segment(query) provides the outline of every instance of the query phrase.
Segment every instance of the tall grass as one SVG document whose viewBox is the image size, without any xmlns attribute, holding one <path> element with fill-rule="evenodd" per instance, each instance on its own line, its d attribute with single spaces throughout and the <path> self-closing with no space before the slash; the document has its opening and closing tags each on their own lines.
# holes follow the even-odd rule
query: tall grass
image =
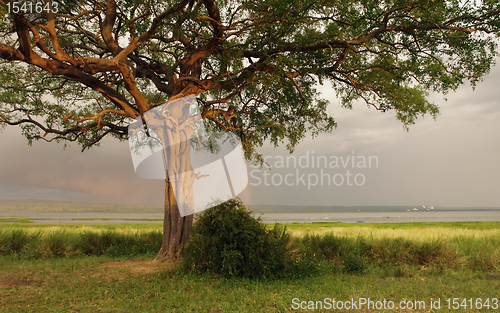
<svg viewBox="0 0 500 313">
<path fill-rule="evenodd" d="M 485 270 L 500 269 L 500 236 L 494 233 L 484 233 L 480 232 L 464 235 L 462 231 L 460 235 L 453 236 L 446 234 L 437 237 L 436 233 L 424 234 L 414 230 L 414 236 L 397 236 L 402 234 L 387 233 L 383 234 L 370 231 L 369 234 L 363 234 L 364 231 L 341 235 L 335 232 L 315 234 L 310 232 L 298 237 L 294 237 L 295 249 L 308 256 L 324 260 L 328 260 L 340 265 L 345 264 L 346 259 L 355 262 L 363 262 L 378 266 L 393 266 L 412 265 L 433 268 L 470 268 L 474 270 Z"/>
<path fill-rule="evenodd" d="M 141 231 L 97 230 L 89 228 L 87 229 L 69 229 L 52 227 L 54 228 L 29 229 L 15 228 L 0 230 L 0 255 L 9 255 L 17 258 L 30 259 L 44 259 L 64 257 L 75 257 L 91 255 L 122 256 L 130 257 L 140 255 L 152 255 L 159 250 L 161 244 L 162 236 L 161 231 Z"/>
<path fill-rule="evenodd" d="M 395 224 L 394 228 L 388 227 L 379 228 L 378 225 L 354 226 L 351 224 L 334 224 L 334 227 L 314 227 L 310 224 L 299 227 L 293 224 L 288 228 L 291 235 L 295 237 L 301 237 L 305 235 L 317 235 L 334 234 L 339 236 L 373 238 L 375 239 L 392 238 L 404 238 L 413 241 L 423 241 L 446 240 L 458 237 L 471 237 L 480 238 L 496 236 L 500 238 L 500 224 L 494 228 L 477 228 L 451 227 L 441 226 L 439 222 L 435 227 L 401 227 L 401 224 Z"/>
<path fill-rule="evenodd" d="M 500 228 L 484 229 L 469 229 L 457 227 L 393 228 L 378 229 L 369 226 L 337 227 L 333 226 L 311 229 L 293 229 L 289 231 L 292 237 L 289 252 L 317 263 L 326 261 L 348 272 L 359 272 L 370 266 L 403 268 L 407 266 L 423 268 L 466 268 L 483 271 L 500 270 Z M 0 255 L 23 259 L 75 258 L 89 255 L 119 257 L 124 258 L 141 256 L 152 259 L 160 248 L 162 238 L 161 227 L 145 227 L 144 225 L 103 227 L 93 226 L 49 226 L 45 225 L 38 227 L 34 225 L 14 227 L 6 224 L 0 231 Z"/>
</svg>

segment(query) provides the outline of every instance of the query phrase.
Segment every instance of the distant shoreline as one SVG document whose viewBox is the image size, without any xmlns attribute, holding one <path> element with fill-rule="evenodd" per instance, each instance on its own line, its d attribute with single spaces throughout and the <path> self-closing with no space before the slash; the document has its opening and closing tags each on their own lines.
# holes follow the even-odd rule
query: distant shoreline
<svg viewBox="0 0 500 313">
<path fill-rule="evenodd" d="M 315 212 L 299 213 L 295 212 L 279 213 L 273 213 L 253 212 L 255 217 L 260 217 L 263 223 L 300 223 L 323 222 L 346 223 L 387 223 L 442 222 L 500 222 L 500 210 L 454 210 L 442 211 L 435 210 L 430 211 L 376 212 Z M 0 224 L 11 223 L 54 224 L 161 224 L 163 220 L 163 213 L 152 213 L 136 212 L 132 213 L 116 212 L 21 212 L 0 212 Z"/>
<path fill-rule="evenodd" d="M 163 213 L 164 209 L 162 205 L 119 204 L 68 202 L 32 201 L 8 201 L 2 200 L 0 203 L 0 212 L 49 213 L 133 213 L 148 214 Z M 456 211 L 496 211 L 500 212 L 500 207 L 451 207 L 419 205 L 420 206 L 298 206 L 276 205 L 253 205 L 249 208 L 255 213 L 281 213 L 285 214 L 296 213 L 343 213 L 366 212 L 405 212 L 416 211 L 420 212 L 425 211 L 443 212 Z"/>
</svg>

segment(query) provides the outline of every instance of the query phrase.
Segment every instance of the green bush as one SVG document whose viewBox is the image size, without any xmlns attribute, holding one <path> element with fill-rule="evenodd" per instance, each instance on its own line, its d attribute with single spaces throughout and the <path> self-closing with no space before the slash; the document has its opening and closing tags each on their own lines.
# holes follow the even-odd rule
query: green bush
<svg viewBox="0 0 500 313">
<path fill-rule="evenodd" d="M 182 267 L 189 272 L 207 272 L 228 277 L 271 278 L 279 278 L 303 273 L 313 268 L 306 260 L 300 260 L 289 251 L 290 236 L 285 229 L 276 225 L 273 229 L 267 230 L 264 224 L 252 216 L 249 210 L 244 206 L 240 200 L 234 199 L 218 205 L 201 213 L 194 224 L 192 238 L 183 248 L 181 252 L 182 260 Z"/>
</svg>

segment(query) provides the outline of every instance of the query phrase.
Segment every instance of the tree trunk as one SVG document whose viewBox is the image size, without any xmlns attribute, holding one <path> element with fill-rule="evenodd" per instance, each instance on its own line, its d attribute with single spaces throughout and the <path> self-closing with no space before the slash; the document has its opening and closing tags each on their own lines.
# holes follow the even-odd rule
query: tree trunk
<svg viewBox="0 0 500 313">
<path fill-rule="evenodd" d="M 191 164 L 191 143 L 190 139 L 194 129 L 195 119 L 186 119 L 187 113 L 181 111 L 189 109 L 189 105 L 175 104 L 169 106 L 168 112 L 170 117 L 174 117 L 169 120 L 161 120 L 156 124 L 165 123 L 162 127 L 155 130 L 158 135 L 162 143 L 166 174 L 165 202 L 162 246 L 155 260 L 172 259 L 177 258 L 180 246 L 188 242 L 190 238 L 192 229 L 194 206 L 193 184 L 196 176 Z"/>
<path fill-rule="evenodd" d="M 193 219 L 193 215 L 188 215 L 184 217 L 181 217 L 179 211 L 171 182 L 167 175 L 166 183 L 164 216 L 162 245 L 160 250 L 154 261 L 157 262 L 166 259 L 173 259 L 177 257 L 181 245 L 187 243 L 189 240 L 191 235 Z"/>
<path fill-rule="evenodd" d="M 196 177 L 191 164 L 191 136 L 200 117 L 196 116 L 190 117 L 189 111 L 192 100 L 180 98 L 169 102 L 167 106 L 158 107 L 157 111 L 151 111 L 148 117 L 148 125 L 157 135 L 163 148 L 164 165 L 166 173 L 165 202 L 162 246 L 155 260 L 172 259 L 178 256 L 180 246 L 188 242 L 191 235 L 194 209 L 193 183 Z"/>
</svg>

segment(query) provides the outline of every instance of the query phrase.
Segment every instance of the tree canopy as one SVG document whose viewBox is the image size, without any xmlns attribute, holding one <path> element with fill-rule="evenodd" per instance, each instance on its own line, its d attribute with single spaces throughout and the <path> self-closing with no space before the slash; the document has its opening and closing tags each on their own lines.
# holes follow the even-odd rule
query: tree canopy
<svg viewBox="0 0 500 313">
<path fill-rule="evenodd" d="M 28 10 L 13 11 L 12 1 L 1 0 L 0 29 L 0 125 L 20 125 L 27 140 L 65 140 L 77 142 L 85 149 L 97 144 L 107 135 L 126 140 L 128 123 L 145 112 L 166 101 L 193 94 L 199 95 L 201 116 L 215 129 L 231 131 L 240 136 L 249 158 L 255 155 L 255 148 L 268 140 L 277 145 L 285 141 L 290 151 L 310 131 L 313 135 L 333 129 L 337 124 L 327 109 L 328 102 L 318 91 L 318 84 L 331 84 L 343 106 L 350 107 L 354 101 L 361 100 L 381 111 L 392 111 L 404 125 L 411 125 L 419 115 L 438 115 L 438 107 L 426 99 L 429 92 L 450 92 L 468 80 L 474 85 L 488 72 L 494 63 L 500 24 L 500 5 L 498 1 L 428 0 L 309 0 L 297 1 L 275 0 L 185 0 L 181 1 L 127 0 L 48 0 L 51 8 L 39 13 Z"/>
</svg>

